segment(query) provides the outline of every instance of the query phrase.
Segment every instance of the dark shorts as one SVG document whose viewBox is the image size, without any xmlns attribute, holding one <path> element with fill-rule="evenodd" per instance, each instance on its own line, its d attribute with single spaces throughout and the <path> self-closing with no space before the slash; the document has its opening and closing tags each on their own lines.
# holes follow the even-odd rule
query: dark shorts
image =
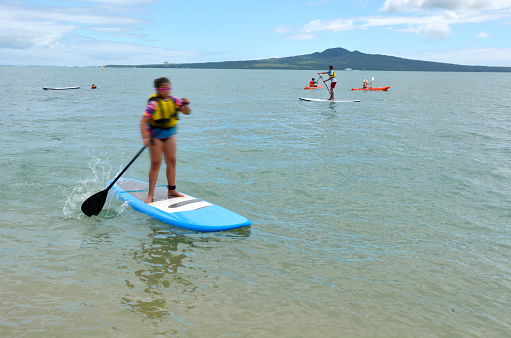
<svg viewBox="0 0 511 338">
<path fill-rule="evenodd" d="M 331 84 L 331 88 L 335 88 L 337 82 L 332 82 Z"/>
</svg>

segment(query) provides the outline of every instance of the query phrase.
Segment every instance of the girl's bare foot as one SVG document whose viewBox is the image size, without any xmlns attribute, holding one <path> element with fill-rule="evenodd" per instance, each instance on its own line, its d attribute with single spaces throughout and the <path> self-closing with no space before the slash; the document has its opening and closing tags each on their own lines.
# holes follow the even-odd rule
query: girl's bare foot
<svg viewBox="0 0 511 338">
<path fill-rule="evenodd" d="M 152 203 L 153 201 L 153 196 L 148 196 L 144 201 L 144 203 Z"/>
<path fill-rule="evenodd" d="M 169 190 L 168 193 L 168 197 L 174 196 L 177 197 L 182 197 L 186 196 L 182 194 L 175 190 Z"/>
</svg>

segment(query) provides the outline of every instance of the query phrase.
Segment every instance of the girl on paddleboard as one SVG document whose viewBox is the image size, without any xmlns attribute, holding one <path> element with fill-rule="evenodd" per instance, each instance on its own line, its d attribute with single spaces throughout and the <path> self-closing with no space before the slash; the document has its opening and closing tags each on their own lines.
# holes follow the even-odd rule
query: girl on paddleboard
<svg viewBox="0 0 511 338">
<path fill-rule="evenodd" d="M 179 111 L 187 116 L 192 112 L 187 98 L 179 99 L 170 95 L 171 90 L 169 78 L 162 77 L 154 80 L 154 85 L 156 92 L 149 99 L 141 120 L 140 125 L 141 134 L 143 139 L 143 144 L 149 148 L 151 163 L 149 173 L 149 186 L 148 195 L 144 202 L 151 203 L 153 199 L 155 187 L 157 180 L 163 156 L 167 167 L 166 172 L 168 187 L 168 197 L 172 196 L 183 197 L 184 195 L 176 191 L 176 154 L 177 150 L 176 139 L 176 131 Z"/>
<path fill-rule="evenodd" d="M 334 100 L 334 89 L 336 85 L 336 81 L 337 83 L 335 72 L 332 65 L 331 64 L 328 68 L 330 69 L 326 72 L 320 72 L 317 74 L 328 74 L 330 78 L 323 82 L 331 81 L 330 90 L 330 98 L 327 100 Z"/>
</svg>

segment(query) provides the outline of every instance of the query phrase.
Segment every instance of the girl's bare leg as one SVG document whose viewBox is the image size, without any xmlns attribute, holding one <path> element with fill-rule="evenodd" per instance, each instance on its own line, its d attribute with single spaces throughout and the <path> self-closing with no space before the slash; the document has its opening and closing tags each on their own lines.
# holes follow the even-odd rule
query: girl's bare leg
<svg viewBox="0 0 511 338">
<path fill-rule="evenodd" d="M 177 143 L 176 138 L 177 137 L 173 136 L 164 142 L 163 147 L 163 152 L 167 168 L 166 169 L 167 180 L 169 186 L 176 186 L 176 166 L 177 158 L 176 160 L 177 148 Z M 184 197 L 184 195 L 175 190 L 169 190 L 167 195 L 171 196 Z"/>
<path fill-rule="evenodd" d="M 155 187 L 157 180 L 161 164 L 162 156 L 163 142 L 160 140 L 155 138 L 152 145 L 151 143 L 148 148 L 149 148 L 151 162 L 150 166 L 149 175 L 149 188 L 148 195 L 144 202 L 147 203 L 151 203 L 153 200 Z"/>
</svg>

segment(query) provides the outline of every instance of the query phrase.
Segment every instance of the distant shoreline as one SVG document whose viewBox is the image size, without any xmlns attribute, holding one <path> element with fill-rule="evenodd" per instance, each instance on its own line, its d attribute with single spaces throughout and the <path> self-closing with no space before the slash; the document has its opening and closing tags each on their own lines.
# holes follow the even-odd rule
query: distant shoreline
<svg viewBox="0 0 511 338">
<path fill-rule="evenodd" d="M 511 67 L 487 66 L 470 66 L 428 61 L 415 60 L 376 54 L 367 54 L 356 51 L 351 51 L 341 48 L 333 48 L 311 54 L 288 57 L 257 60 L 239 61 L 228 61 L 197 63 L 171 63 L 136 65 L 105 65 L 104 68 L 178 68 L 201 69 L 265 69 L 276 70 L 280 69 L 285 70 L 311 70 L 326 69 L 329 65 L 333 65 L 336 71 L 343 71 L 347 69 L 362 71 L 427 71 L 450 72 L 511 72 Z"/>
</svg>

